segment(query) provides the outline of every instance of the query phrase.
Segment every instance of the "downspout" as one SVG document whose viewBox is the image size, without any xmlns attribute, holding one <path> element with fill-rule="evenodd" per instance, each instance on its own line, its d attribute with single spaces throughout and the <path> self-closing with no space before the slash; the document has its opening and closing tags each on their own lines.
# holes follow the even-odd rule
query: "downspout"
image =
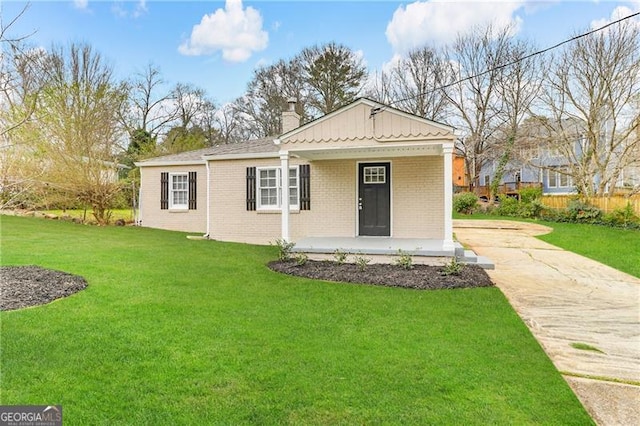
<svg viewBox="0 0 640 426">
<path fill-rule="evenodd" d="M 143 206 L 142 201 L 142 185 L 139 186 L 138 195 L 138 202 L 137 217 L 134 218 L 135 222 L 137 226 L 142 226 L 142 210 Z"/>
<path fill-rule="evenodd" d="M 207 160 L 205 160 L 206 172 L 206 180 L 207 184 L 206 185 L 206 234 L 202 237 L 209 239 L 210 237 L 210 162 Z"/>
</svg>

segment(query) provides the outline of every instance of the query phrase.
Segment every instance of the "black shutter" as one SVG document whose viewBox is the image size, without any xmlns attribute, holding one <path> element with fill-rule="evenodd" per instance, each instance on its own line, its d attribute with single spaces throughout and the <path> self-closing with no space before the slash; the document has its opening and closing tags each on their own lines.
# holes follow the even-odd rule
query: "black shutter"
<svg viewBox="0 0 640 426">
<path fill-rule="evenodd" d="M 256 167 L 246 167 L 246 211 L 256 211 Z"/>
<path fill-rule="evenodd" d="M 161 194 L 160 199 L 161 209 L 168 209 L 169 189 L 169 172 L 161 172 Z"/>
<path fill-rule="evenodd" d="M 191 211 L 196 209 L 197 187 L 197 172 L 189 172 L 188 177 L 188 195 L 189 193 L 188 202 L 188 207 Z"/>
<path fill-rule="evenodd" d="M 300 181 L 300 210 L 310 210 L 310 165 L 306 164 L 306 165 L 299 165 Z"/>
</svg>

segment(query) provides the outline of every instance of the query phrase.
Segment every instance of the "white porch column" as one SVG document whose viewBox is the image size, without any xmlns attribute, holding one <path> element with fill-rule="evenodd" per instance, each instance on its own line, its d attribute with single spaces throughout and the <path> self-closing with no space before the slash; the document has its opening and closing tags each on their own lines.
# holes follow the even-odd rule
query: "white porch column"
<svg viewBox="0 0 640 426">
<path fill-rule="evenodd" d="M 448 144 L 443 144 L 444 177 L 444 233 L 443 250 L 454 250 L 453 232 L 452 213 L 453 184 L 452 179 L 453 143 Z"/>
<path fill-rule="evenodd" d="M 289 152 L 280 153 L 281 165 L 281 237 L 285 241 L 290 241 L 289 230 L 290 202 L 289 193 Z"/>
</svg>

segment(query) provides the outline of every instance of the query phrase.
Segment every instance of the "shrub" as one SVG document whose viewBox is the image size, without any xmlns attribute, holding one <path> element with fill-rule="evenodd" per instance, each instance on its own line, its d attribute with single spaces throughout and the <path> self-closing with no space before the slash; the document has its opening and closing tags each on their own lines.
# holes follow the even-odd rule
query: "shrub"
<svg viewBox="0 0 640 426">
<path fill-rule="evenodd" d="M 297 266 L 302 266 L 306 264 L 308 260 L 308 258 L 307 254 L 303 253 L 297 253 L 294 255 L 294 259 L 295 261 Z"/>
<path fill-rule="evenodd" d="M 640 220 L 633 209 L 633 207 L 629 201 L 626 206 L 620 209 L 616 209 L 607 215 L 613 220 L 615 225 L 628 226 L 633 223 L 636 223 Z"/>
<path fill-rule="evenodd" d="M 455 212 L 465 214 L 471 214 L 477 208 L 478 204 L 478 198 L 476 194 L 468 192 L 463 193 L 455 194 L 453 201 L 453 207 Z"/>
<path fill-rule="evenodd" d="M 337 264 L 344 264 L 346 261 L 348 255 L 349 254 L 342 251 L 339 248 L 334 251 L 333 256 Z"/>
<path fill-rule="evenodd" d="M 458 262 L 456 258 L 454 256 L 449 263 L 445 264 L 441 272 L 441 274 L 445 276 L 454 275 L 459 275 L 461 272 L 464 266 L 462 263 Z"/>
<path fill-rule="evenodd" d="M 595 223 L 600 219 L 602 215 L 602 211 L 596 207 L 590 205 L 582 201 L 578 200 L 574 200 L 569 203 L 568 209 L 569 216 L 572 222 L 576 222 Z"/>
<path fill-rule="evenodd" d="M 520 201 L 518 208 L 518 216 L 526 218 L 535 218 L 540 217 L 542 211 L 544 208 L 544 206 L 539 199 L 535 199 L 527 203 Z"/>
<path fill-rule="evenodd" d="M 413 269 L 413 262 L 411 254 L 408 253 L 400 249 L 398 251 L 398 257 L 394 260 L 394 264 L 398 266 L 401 266 L 403 269 L 408 270 Z"/>
<path fill-rule="evenodd" d="M 360 271 L 364 271 L 366 267 L 370 262 L 371 260 L 370 258 L 366 258 L 365 256 L 358 255 L 356 256 L 355 257 L 355 263 Z"/>
<path fill-rule="evenodd" d="M 520 199 L 521 203 L 525 204 L 529 204 L 539 200 L 542 195 L 542 187 L 528 187 L 522 189 L 519 191 Z"/>
<path fill-rule="evenodd" d="M 516 198 L 503 194 L 499 194 L 499 204 L 495 211 L 496 214 L 504 216 L 519 216 L 519 202 Z"/>
<path fill-rule="evenodd" d="M 278 239 L 271 245 L 275 245 L 278 249 L 278 256 L 279 260 L 283 261 L 287 261 L 291 259 L 291 254 L 292 250 L 295 245 L 295 243 L 287 241 L 283 239 Z"/>
</svg>

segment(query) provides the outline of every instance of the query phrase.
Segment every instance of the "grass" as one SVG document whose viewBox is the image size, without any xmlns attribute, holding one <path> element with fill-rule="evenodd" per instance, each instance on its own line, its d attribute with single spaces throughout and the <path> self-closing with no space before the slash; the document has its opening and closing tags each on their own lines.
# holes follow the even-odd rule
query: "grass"
<svg viewBox="0 0 640 426">
<path fill-rule="evenodd" d="M 454 219 L 473 219 L 510 220 L 539 223 L 553 228 L 553 232 L 544 235 L 536 236 L 541 240 L 597 261 L 629 274 L 640 278 L 640 230 L 614 228 L 598 225 L 567 223 L 549 222 L 532 219 L 524 219 L 475 213 L 471 215 L 454 214 Z"/>
<path fill-rule="evenodd" d="M 187 234 L 131 227 L 90 227 L 33 218 L 1 217 L 2 265 L 35 264 L 85 276 L 90 286 L 76 295 L 44 306 L 0 313 L 1 349 L 0 404 L 63 404 L 66 424 L 580 424 L 593 424 L 590 418 L 530 333 L 497 288 L 426 291 L 323 282 L 280 275 L 269 270 L 264 264 L 277 256 L 277 248 L 186 239 Z"/>
<path fill-rule="evenodd" d="M 596 225 L 564 223 L 557 223 L 539 222 L 553 228 L 553 232 L 549 234 L 538 236 L 539 239 L 562 248 L 595 260 L 619 270 L 640 278 L 640 231 L 614 228 Z"/>
<path fill-rule="evenodd" d="M 575 342 L 570 344 L 570 346 L 576 349 L 588 351 L 592 351 L 602 353 L 604 354 L 604 352 L 596 347 L 593 346 L 585 343 L 579 342 Z"/>
</svg>

